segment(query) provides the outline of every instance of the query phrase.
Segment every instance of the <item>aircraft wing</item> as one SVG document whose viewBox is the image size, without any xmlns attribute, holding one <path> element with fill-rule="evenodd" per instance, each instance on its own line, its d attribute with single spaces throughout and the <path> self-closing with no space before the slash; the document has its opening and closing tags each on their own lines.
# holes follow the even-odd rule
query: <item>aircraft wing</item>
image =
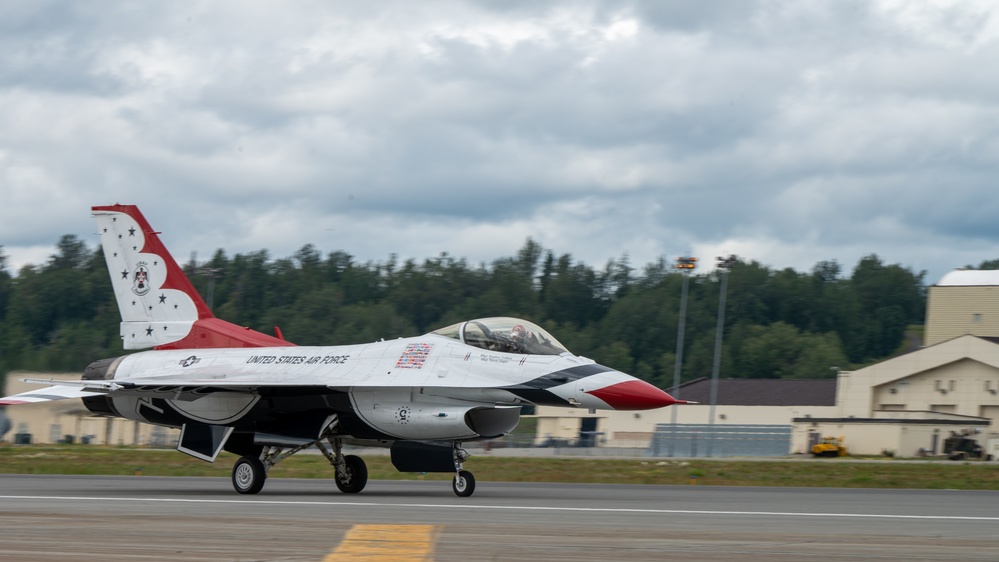
<svg viewBox="0 0 999 562">
<path fill-rule="evenodd" d="M 389 385 L 358 381 L 349 384 L 341 380 L 339 384 L 322 384 L 308 378 L 293 380 L 261 380 L 257 377 L 248 376 L 214 377 L 196 377 L 179 375 L 148 378 L 136 378 L 121 380 L 96 380 L 60 381 L 49 379 L 20 379 L 24 382 L 53 385 L 0 399 L 0 405 L 11 405 L 95 396 L 139 396 L 163 398 L 189 402 L 218 392 L 233 393 L 258 394 L 263 388 L 292 390 L 297 394 L 322 394 L 331 391 L 374 391 L 390 389 L 410 388 L 406 385 Z M 472 400 L 482 399 L 477 393 L 496 387 L 484 385 L 479 387 L 461 386 L 460 391 Z M 446 385 L 425 386 L 437 390 L 460 390 Z M 413 387 L 425 387 L 417 384 Z"/>
</svg>

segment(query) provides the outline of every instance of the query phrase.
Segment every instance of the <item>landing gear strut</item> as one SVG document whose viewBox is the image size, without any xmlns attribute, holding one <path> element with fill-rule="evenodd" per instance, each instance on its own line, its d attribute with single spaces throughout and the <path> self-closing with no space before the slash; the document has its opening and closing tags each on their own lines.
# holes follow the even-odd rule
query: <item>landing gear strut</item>
<svg viewBox="0 0 999 562">
<path fill-rule="evenodd" d="M 339 490 L 344 493 L 358 493 L 365 487 L 368 476 L 367 466 L 360 457 L 353 455 L 342 455 L 342 439 L 330 437 L 324 443 L 321 439 L 315 444 L 335 468 L 335 482 Z"/>
<path fill-rule="evenodd" d="M 455 469 L 455 476 L 452 482 L 452 488 L 455 494 L 460 497 L 467 497 L 471 496 L 475 488 L 475 479 L 471 472 L 462 469 L 462 463 L 470 456 L 465 450 L 460 448 L 459 442 L 454 442 L 452 446 Z"/>
<path fill-rule="evenodd" d="M 268 446 L 258 447 L 259 454 L 242 456 L 235 464 L 232 473 L 233 488 L 240 494 L 256 494 L 262 490 L 269 471 L 276 464 L 298 452 L 310 447 L 315 446 L 321 451 L 335 469 L 335 484 L 343 493 L 358 493 L 365 487 L 368 477 L 367 466 L 361 458 L 353 455 L 342 455 L 342 439 L 336 436 L 337 416 L 330 416 L 325 423 L 325 429 L 318 440 L 290 448 Z"/>
</svg>

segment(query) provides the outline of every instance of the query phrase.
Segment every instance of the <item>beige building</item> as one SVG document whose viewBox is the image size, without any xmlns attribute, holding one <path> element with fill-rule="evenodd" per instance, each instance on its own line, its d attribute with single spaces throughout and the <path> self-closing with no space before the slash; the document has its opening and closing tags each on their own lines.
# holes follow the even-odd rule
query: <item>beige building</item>
<svg viewBox="0 0 999 562">
<path fill-rule="evenodd" d="M 891 450 L 907 457 L 921 450 L 941 454 L 944 440 L 953 433 L 970 432 L 994 459 L 999 459 L 999 424 L 992 423 L 999 418 L 999 271 L 955 270 L 946 275 L 928 290 L 924 348 L 851 372 L 840 372 L 838 379 L 836 417 L 796 421 L 795 443 L 803 443 L 806 432 L 813 441 L 816 434 L 849 435 L 848 448 L 857 453 L 875 454 L 880 450 Z"/>
<path fill-rule="evenodd" d="M 928 347 L 964 335 L 975 335 L 987 337 L 999 337 L 999 270 L 955 270 L 945 275 L 937 285 L 929 287 L 924 344 Z"/>
<path fill-rule="evenodd" d="M 94 416 L 79 399 L 69 399 L 11 406 L 5 407 L 5 413 L 10 422 L 11 429 L 3 438 L 6 442 L 40 444 L 73 443 L 156 446 L 170 448 L 175 447 L 179 436 L 179 430 L 154 426 L 126 419 Z M 80 380 L 81 375 L 77 373 L 63 374 L 12 372 L 7 375 L 5 395 L 11 395 L 39 388 L 39 385 L 20 382 L 21 378 L 39 378 L 59 380 Z"/>
<path fill-rule="evenodd" d="M 999 458 L 999 425 L 993 423 L 999 416 L 999 338 L 962 335 L 852 372 L 840 372 L 838 379 L 836 416 L 811 415 L 811 419 L 795 418 L 795 448 L 805 448 L 821 435 L 846 436 L 849 451 L 860 454 L 876 454 L 889 450 L 903 456 L 912 456 L 922 451 L 934 454 L 943 453 L 943 441 L 953 433 L 970 432 L 977 434 L 976 440 L 995 458 Z M 963 301 L 962 294 L 934 292 L 930 300 L 953 297 Z"/>
<path fill-rule="evenodd" d="M 837 396 L 838 417 L 851 418 L 869 417 L 873 411 L 925 411 L 991 419 L 999 418 L 999 339 L 964 335 L 910 353 L 886 360 L 857 371 L 840 373 Z"/>
<path fill-rule="evenodd" d="M 971 434 L 993 459 L 999 458 L 999 438 L 988 431 L 991 420 L 981 418 L 922 411 L 875 411 L 870 418 L 796 418 L 794 423 L 793 448 L 795 452 L 807 452 L 808 448 L 823 436 L 842 437 L 849 453 L 868 455 L 887 454 L 907 457 L 929 455 L 942 455 L 945 440 L 953 434 Z"/>
</svg>

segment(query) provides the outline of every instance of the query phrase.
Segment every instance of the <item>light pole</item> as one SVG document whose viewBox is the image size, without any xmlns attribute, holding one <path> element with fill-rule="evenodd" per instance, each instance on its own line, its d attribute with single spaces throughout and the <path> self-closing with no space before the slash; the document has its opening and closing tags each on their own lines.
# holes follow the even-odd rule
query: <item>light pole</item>
<svg viewBox="0 0 999 562">
<path fill-rule="evenodd" d="M 210 311 L 213 305 L 214 292 L 216 280 L 221 277 L 222 269 L 204 266 L 200 268 L 199 273 L 208 277 L 209 281 L 206 302 L 207 305 Z"/>
<path fill-rule="evenodd" d="M 707 447 L 706 456 L 711 457 L 713 452 L 715 413 L 717 401 L 717 391 L 720 367 L 724 322 L 728 272 L 738 260 L 734 254 L 726 258 L 718 257 L 717 269 L 719 270 L 721 278 L 720 293 L 712 374 L 710 393 L 709 426 L 709 436 Z"/>
<path fill-rule="evenodd" d="M 677 257 L 674 268 L 680 271 L 683 275 L 678 326 L 673 386 L 671 394 L 675 398 L 679 398 L 684 337 L 689 278 L 689 274 L 696 268 L 697 257 Z M 669 446 L 668 456 L 673 457 L 676 438 L 676 432 L 678 408 L 671 408 L 671 435 Z"/>
</svg>

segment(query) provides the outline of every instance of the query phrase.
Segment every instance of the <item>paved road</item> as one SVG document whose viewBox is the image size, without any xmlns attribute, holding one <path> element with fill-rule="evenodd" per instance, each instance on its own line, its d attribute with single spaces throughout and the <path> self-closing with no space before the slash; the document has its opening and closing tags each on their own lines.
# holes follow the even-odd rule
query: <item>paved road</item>
<svg viewBox="0 0 999 562">
<path fill-rule="evenodd" d="M 447 482 L 415 481 L 372 481 L 361 495 L 339 494 L 330 480 L 271 479 L 261 495 L 235 495 L 227 479 L 192 478 L 0 475 L 0 560 L 244 560 L 319 561 L 337 551 L 330 559 L 347 560 L 350 553 L 417 553 L 424 549 L 433 560 L 611 560 L 657 560 L 784 561 L 804 558 L 886 560 L 999 560 L 999 492 L 548 484 L 479 483 L 474 497 L 455 498 Z"/>
</svg>

